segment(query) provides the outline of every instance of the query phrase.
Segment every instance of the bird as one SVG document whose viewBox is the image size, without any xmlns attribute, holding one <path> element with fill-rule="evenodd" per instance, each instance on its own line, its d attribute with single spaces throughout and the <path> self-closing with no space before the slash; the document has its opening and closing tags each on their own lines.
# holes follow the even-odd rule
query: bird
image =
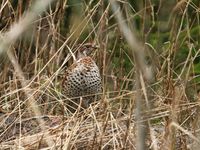
<svg viewBox="0 0 200 150">
<path fill-rule="evenodd" d="M 90 56 L 95 49 L 98 47 L 91 43 L 87 43 L 82 45 L 78 45 L 79 48 L 78 48 L 75 61 L 70 67 L 65 70 L 64 77 L 62 82 L 63 94 L 69 99 L 67 103 L 69 107 L 71 112 L 75 112 L 79 106 L 84 109 L 88 108 L 91 103 L 100 99 L 100 94 L 102 91 L 102 84 L 100 72 L 98 67 L 94 60 L 90 57 Z"/>
</svg>

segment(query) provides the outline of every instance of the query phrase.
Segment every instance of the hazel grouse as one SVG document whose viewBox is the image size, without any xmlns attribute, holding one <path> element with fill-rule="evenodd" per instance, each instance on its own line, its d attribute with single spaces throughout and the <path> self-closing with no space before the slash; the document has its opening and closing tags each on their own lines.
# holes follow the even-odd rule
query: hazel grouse
<svg viewBox="0 0 200 150">
<path fill-rule="evenodd" d="M 77 59 L 65 72 L 65 73 L 62 84 L 63 84 L 63 93 L 68 97 L 70 102 L 68 104 L 71 109 L 69 109 L 75 111 L 80 103 L 81 107 L 85 108 L 89 107 L 90 104 L 101 97 L 99 95 L 102 91 L 102 87 L 101 78 L 100 74 L 99 69 L 95 62 L 90 56 L 90 55 L 97 47 L 90 43 L 87 43 L 78 47 L 81 47 L 78 49 L 76 57 Z"/>
</svg>

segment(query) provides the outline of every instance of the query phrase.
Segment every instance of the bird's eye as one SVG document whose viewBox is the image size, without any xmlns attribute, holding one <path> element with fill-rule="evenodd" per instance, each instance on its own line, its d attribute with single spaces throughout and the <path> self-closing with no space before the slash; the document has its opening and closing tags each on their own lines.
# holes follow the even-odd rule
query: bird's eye
<svg viewBox="0 0 200 150">
<path fill-rule="evenodd" d="M 87 48 L 87 49 L 91 47 L 88 45 L 86 45 L 85 48 Z"/>
</svg>

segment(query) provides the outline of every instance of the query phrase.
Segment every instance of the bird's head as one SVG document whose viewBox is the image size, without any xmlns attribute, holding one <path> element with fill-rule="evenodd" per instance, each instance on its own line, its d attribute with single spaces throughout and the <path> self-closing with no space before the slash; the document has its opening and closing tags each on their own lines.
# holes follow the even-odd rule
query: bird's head
<svg viewBox="0 0 200 150">
<path fill-rule="evenodd" d="M 98 46 L 92 43 L 85 43 L 87 44 L 79 45 L 78 44 L 78 48 L 77 59 L 79 59 L 83 57 L 90 56 L 92 52 L 98 48 Z"/>
</svg>

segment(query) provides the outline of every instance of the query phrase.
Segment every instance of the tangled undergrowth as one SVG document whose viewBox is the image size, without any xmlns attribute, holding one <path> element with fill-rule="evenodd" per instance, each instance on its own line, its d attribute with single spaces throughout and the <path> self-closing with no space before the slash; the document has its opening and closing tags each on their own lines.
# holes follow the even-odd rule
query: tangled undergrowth
<svg viewBox="0 0 200 150">
<path fill-rule="evenodd" d="M 0 133 L 0 149 L 132 149 L 177 149 L 186 150 L 190 149 L 197 150 L 200 144 L 200 136 L 199 132 L 200 124 L 199 120 L 200 78 L 200 39 L 199 10 L 200 4 L 199 0 L 163 1 L 155 1 L 151 0 L 137 1 L 98 1 L 61 0 L 57 1 L 49 0 L 45 2 L 29 0 L 29 1 L 2 0 L 0 7 Z M 67 103 L 70 99 L 61 93 L 61 77 L 63 73 L 72 63 L 72 56 L 70 51 L 75 52 L 76 44 L 92 42 L 100 46 L 93 57 L 100 69 L 103 85 L 103 91 L 101 100 L 92 104 L 88 109 L 83 110 L 79 109 L 73 114 L 68 111 Z"/>
</svg>

